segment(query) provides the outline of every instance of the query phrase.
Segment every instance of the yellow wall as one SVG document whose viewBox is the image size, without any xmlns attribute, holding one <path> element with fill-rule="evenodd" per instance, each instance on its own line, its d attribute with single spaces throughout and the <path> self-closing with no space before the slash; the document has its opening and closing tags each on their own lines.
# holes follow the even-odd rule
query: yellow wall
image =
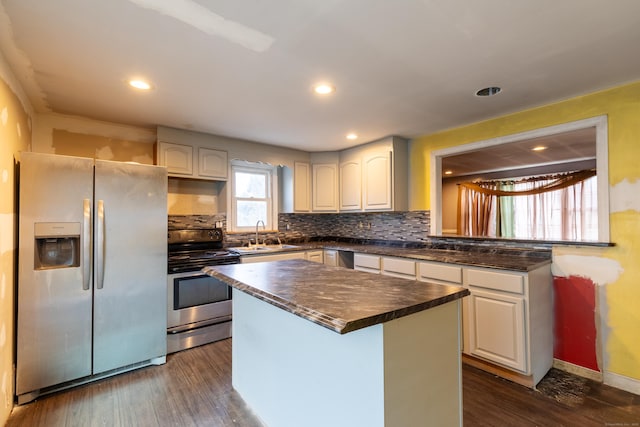
<svg viewBox="0 0 640 427">
<path fill-rule="evenodd" d="M 603 345 L 601 362 L 605 371 L 605 383 L 610 373 L 613 383 L 629 381 L 632 385 L 631 389 L 640 390 L 640 358 L 640 210 L 640 82 L 631 84 L 579 97 L 534 109 L 414 139 L 410 148 L 410 167 L 411 173 L 410 210 L 429 209 L 429 197 L 430 157 L 431 151 L 448 147 L 522 132 L 602 115 L 608 115 L 609 175 L 611 212 L 610 217 L 611 241 L 617 245 L 612 248 L 593 250 L 573 248 L 554 251 L 554 264 L 563 265 L 564 257 L 570 256 L 571 271 L 565 274 L 590 277 L 599 287 L 598 323 L 600 327 L 599 337 Z M 598 271 L 592 267 L 594 260 L 609 271 Z"/>
<path fill-rule="evenodd" d="M 13 386 L 14 382 L 13 369 L 14 337 L 14 298 L 15 280 L 16 238 L 15 234 L 16 224 L 15 174 L 14 159 L 18 152 L 28 150 L 31 139 L 31 121 L 21 103 L 4 80 L 0 77 L 0 425 L 4 425 L 13 407 Z"/>
</svg>

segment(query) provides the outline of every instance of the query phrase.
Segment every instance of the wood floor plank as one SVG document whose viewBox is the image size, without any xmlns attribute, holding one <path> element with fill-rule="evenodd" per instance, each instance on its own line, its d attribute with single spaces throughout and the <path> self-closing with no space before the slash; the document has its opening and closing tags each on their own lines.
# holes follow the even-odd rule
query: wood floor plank
<svg viewBox="0 0 640 427">
<path fill-rule="evenodd" d="M 145 368 L 41 398 L 34 402 L 15 408 L 6 427 L 24 426 L 35 427 L 82 426 L 159 427 L 170 426 L 191 427 L 214 426 L 262 427 L 261 422 L 231 386 L 231 339 L 169 355 L 165 365 Z M 579 381 L 582 385 L 570 400 L 561 400 L 551 392 L 535 391 L 463 364 L 463 406 L 465 427 L 474 426 L 490 427 L 579 426 L 640 426 L 640 396 L 619 390 L 591 381 Z M 424 427 L 430 427 L 426 419 Z"/>
</svg>

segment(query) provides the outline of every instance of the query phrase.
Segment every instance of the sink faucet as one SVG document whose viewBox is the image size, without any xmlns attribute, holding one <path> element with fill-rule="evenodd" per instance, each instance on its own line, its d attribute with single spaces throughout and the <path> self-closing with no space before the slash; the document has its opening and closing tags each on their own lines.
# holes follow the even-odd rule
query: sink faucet
<svg viewBox="0 0 640 427">
<path fill-rule="evenodd" d="M 255 244 L 257 247 L 259 243 L 258 236 L 259 224 L 262 223 L 263 228 L 263 232 L 266 228 L 265 223 L 264 224 L 263 220 L 258 220 L 256 224 L 256 233 L 255 240 Z M 264 241 L 263 239 L 263 243 L 264 245 Z"/>
</svg>

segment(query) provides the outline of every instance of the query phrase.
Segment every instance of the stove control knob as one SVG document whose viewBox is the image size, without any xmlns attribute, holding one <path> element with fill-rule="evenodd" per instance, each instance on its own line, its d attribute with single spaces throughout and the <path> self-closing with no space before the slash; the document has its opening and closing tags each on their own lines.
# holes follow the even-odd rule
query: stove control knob
<svg viewBox="0 0 640 427">
<path fill-rule="evenodd" d="M 221 240 L 222 237 L 220 231 L 218 230 L 212 230 L 214 231 L 209 231 L 209 238 L 212 240 Z"/>
</svg>

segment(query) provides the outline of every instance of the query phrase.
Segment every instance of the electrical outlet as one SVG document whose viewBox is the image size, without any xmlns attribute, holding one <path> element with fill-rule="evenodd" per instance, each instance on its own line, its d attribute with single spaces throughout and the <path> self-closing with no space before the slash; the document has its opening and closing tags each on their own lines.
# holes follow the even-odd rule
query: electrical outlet
<svg viewBox="0 0 640 427">
<path fill-rule="evenodd" d="M 370 231 L 371 227 L 371 223 L 369 222 L 367 225 L 367 229 L 369 229 Z"/>
<path fill-rule="evenodd" d="M 358 228 L 361 229 L 363 228 L 363 223 L 361 222 L 358 223 Z"/>
</svg>

